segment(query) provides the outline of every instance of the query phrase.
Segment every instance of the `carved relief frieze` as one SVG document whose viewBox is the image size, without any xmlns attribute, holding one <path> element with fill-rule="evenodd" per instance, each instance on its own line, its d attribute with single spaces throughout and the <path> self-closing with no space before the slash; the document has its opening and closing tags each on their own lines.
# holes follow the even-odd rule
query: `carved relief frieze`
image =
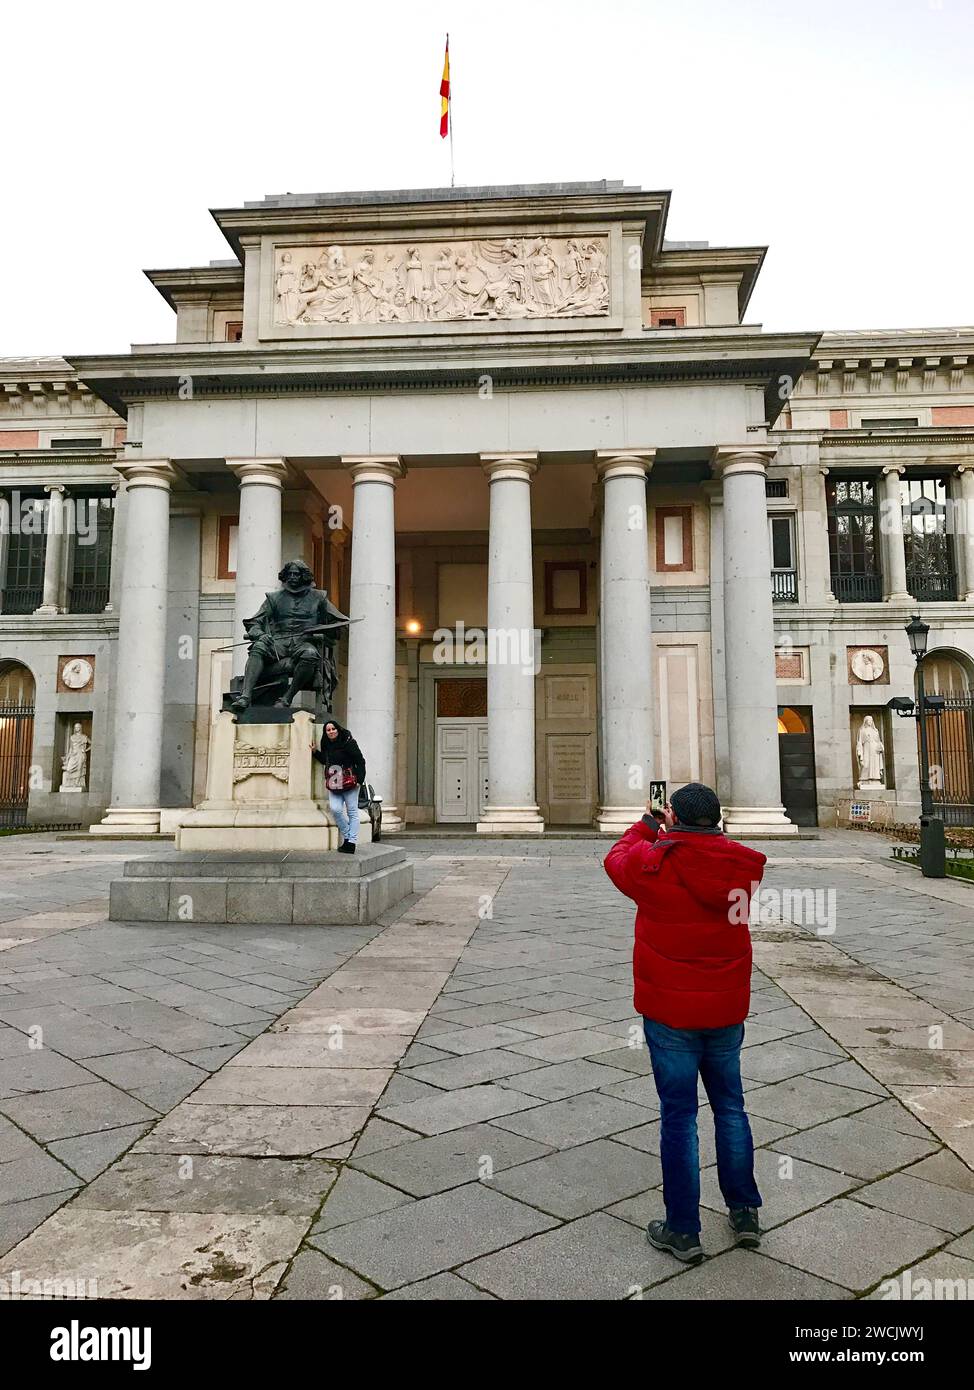
<svg viewBox="0 0 974 1390">
<path fill-rule="evenodd" d="M 277 247 L 274 254 L 273 321 L 279 327 L 330 324 L 415 324 L 440 321 L 542 319 L 605 315 L 609 312 L 608 238 L 603 235 L 570 237 L 531 236 L 457 242 Z"/>
</svg>

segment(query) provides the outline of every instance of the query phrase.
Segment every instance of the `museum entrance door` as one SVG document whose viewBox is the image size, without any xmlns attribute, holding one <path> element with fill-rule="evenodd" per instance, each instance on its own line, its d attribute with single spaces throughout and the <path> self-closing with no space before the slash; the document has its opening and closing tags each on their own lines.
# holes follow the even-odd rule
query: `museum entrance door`
<svg viewBox="0 0 974 1390">
<path fill-rule="evenodd" d="M 789 819 L 799 826 L 817 826 L 818 822 L 813 724 L 811 708 L 778 707 L 778 747 L 782 803 Z"/>
<path fill-rule="evenodd" d="M 15 662 L 0 663 L 0 829 L 22 826 L 27 822 L 33 738 L 35 686 L 33 676 L 27 667 Z"/>
<path fill-rule="evenodd" d="M 482 819 L 487 803 L 487 738 L 486 679 L 482 678 L 438 679 L 436 688 L 435 815 L 437 822 L 473 824 Z"/>
<path fill-rule="evenodd" d="M 473 823 L 483 817 L 487 800 L 487 719 L 437 719 L 436 818 L 438 822 Z"/>
</svg>

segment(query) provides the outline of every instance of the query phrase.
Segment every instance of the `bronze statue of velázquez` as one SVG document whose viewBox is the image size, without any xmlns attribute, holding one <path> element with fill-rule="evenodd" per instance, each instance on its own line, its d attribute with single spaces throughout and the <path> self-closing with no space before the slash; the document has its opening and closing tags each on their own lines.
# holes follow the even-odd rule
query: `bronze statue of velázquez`
<svg viewBox="0 0 974 1390">
<path fill-rule="evenodd" d="M 250 650 L 239 691 L 232 691 L 228 708 L 239 714 L 254 704 L 287 708 L 299 691 L 318 691 L 325 713 L 332 713 L 332 700 L 338 680 L 335 650 L 341 631 L 351 620 L 332 605 L 325 591 L 316 588 L 311 570 L 302 560 L 291 560 L 284 565 L 278 576 L 283 588 L 268 593 L 257 614 L 243 622 Z"/>
</svg>

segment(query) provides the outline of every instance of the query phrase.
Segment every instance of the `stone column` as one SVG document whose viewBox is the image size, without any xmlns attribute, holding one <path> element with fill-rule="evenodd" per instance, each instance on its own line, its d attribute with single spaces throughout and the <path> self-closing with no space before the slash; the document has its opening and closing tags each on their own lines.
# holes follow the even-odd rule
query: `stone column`
<svg viewBox="0 0 974 1390">
<path fill-rule="evenodd" d="M 288 472 L 286 463 L 280 459 L 227 459 L 227 465 L 240 482 L 233 641 L 240 644 L 244 637 L 244 620 L 253 616 L 263 603 L 266 593 L 279 587 L 277 578 L 282 564 L 281 535 L 282 488 Z M 232 655 L 232 675 L 242 676 L 249 649 L 243 645 L 234 647 Z"/>
<path fill-rule="evenodd" d="M 44 486 L 49 498 L 45 521 L 46 529 L 46 538 L 42 604 L 34 612 L 38 615 L 55 615 L 64 612 L 62 598 L 62 582 L 66 550 L 66 537 L 65 514 L 66 488 L 61 484 Z"/>
<path fill-rule="evenodd" d="M 353 503 L 349 616 L 357 620 L 349 628 L 346 722 L 364 754 L 368 780 L 383 800 L 383 834 L 401 831 L 403 823 L 393 802 L 395 782 L 395 539 L 394 494 L 396 481 L 406 472 L 398 456 L 350 456 L 342 459 L 353 479 Z"/>
<path fill-rule="evenodd" d="M 477 823 L 477 833 L 541 834 L 545 826 L 536 801 L 535 662 L 537 658 L 534 613 L 530 481 L 537 468 L 536 454 L 481 454 L 481 460 L 489 481 L 487 683 L 488 723 L 488 803 L 482 820 Z"/>
<path fill-rule="evenodd" d="M 114 465 L 125 481 L 126 514 L 121 598 L 115 674 L 115 712 L 111 804 L 104 820 L 90 829 L 93 834 L 158 833 L 163 732 L 169 556 L 170 488 L 177 475 L 167 460 L 125 461 Z"/>
<path fill-rule="evenodd" d="M 797 827 L 786 817 L 781 802 L 779 769 L 770 550 L 765 489 L 765 466 L 775 452 L 773 445 L 717 448 L 712 462 L 723 483 L 724 656 L 726 673 L 728 738 L 730 767 L 730 804 L 724 806 L 724 828 L 728 833 L 745 839 L 750 835 L 783 836 L 797 834 Z"/>
<path fill-rule="evenodd" d="M 603 488 L 601 552 L 602 704 L 603 748 L 602 799 L 596 825 L 601 832 L 619 835 L 643 815 L 651 778 L 655 775 L 652 648 L 649 545 L 645 483 L 654 458 L 654 450 L 599 450 L 595 456 Z"/>
<path fill-rule="evenodd" d="M 903 523 L 903 516 L 900 480 L 905 471 L 904 465 L 890 465 L 882 468 L 880 525 L 883 547 L 884 571 L 884 597 L 887 602 L 908 605 L 913 602 L 907 588 Z"/>
<path fill-rule="evenodd" d="M 974 603 L 974 462 L 959 464 L 956 473 L 957 490 L 961 506 L 955 510 L 955 520 L 954 543 L 961 552 L 963 580 L 963 589 L 959 596 L 965 602 Z"/>
</svg>

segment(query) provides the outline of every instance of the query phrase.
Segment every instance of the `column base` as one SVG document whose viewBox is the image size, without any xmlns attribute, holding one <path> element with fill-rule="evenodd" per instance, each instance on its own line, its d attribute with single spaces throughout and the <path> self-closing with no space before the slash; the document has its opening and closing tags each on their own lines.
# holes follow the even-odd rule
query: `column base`
<svg viewBox="0 0 974 1390">
<path fill-rule="evenodd" d="M 112 808 L 107 811 L 103 820 L 90 826 L 88 832 L 94 835 L 145 834 L 160 834 L 161 811 L 157 808 Z"/>
<path fill-rule="evenodd" d="M 56 604 L 43 604 L 33 611 L 33 616 L 55 616 L 63 614 L 64 609 Z"/>
<path fill-rule="evenodd" d="M 405 826 L 405 821 L 399 814 L 395 806 L 382 803 L 382 821 L 381 832 L 383 837 L 390 834 L 395 834 L 403 830 Z M 368 824 L 368 818 L 363 812 L 363 818 Z"/>
<path fill-rule="evenodd" d="M 885 597 L 884 602 L 891 605 L 904 606 L 914 605 L 914 607 L 918 606 L 917 601 L 913 596 L 906 592 L 890 593 Z"/>
<path fill-rule="evenodd" d="M 521 835 L 542 834 L 545 827 L 538 806 L 497 806 L 487 808 L 482 819 L 476 823 L 476 834 L 506 834 Z"/>
<path fill-rule="evenodd" d="M 599 833 L 620 837 L 636 822 L 640 820 L 646 811 L 645 803 L 629 806 L 604 806 L 599 809 L 595 823 Z"/>
<path fill-rule="evenodd" d="M 798 834 L 798 826 L 788 819 L 780 805 L 775 807 L 726 807 L 723 811 L 723 829 L 726 834 L 735 838 L 746 839 L 754 837 L 767 838 L 787 838 Z"/>
</svg>

